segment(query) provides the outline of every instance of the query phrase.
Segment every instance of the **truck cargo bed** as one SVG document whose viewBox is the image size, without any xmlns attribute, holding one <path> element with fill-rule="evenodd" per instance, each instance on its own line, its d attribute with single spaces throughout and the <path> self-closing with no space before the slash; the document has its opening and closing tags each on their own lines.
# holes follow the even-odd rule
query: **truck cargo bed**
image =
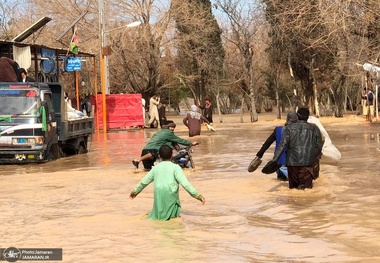
<svg viewBox="0 0 380 263">
<path fill-rule="evenodd" d="M 94 133 L 94 119 L 91 117 L 85 117 L 87 118 L 82 118 L 73 120 L 61 121 L 61 123 L 59 129 L 59 141 L 63 141 L 77 137 L 84 136 L 88 136 Z"/>
</svg>

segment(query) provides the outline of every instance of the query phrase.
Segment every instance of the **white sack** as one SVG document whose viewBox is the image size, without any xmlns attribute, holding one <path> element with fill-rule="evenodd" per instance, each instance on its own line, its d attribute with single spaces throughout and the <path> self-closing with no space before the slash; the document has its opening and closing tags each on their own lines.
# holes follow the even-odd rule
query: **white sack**
<svg viewBox="0 0 380 263">
<path fill-rule="evenodd" d="M 317 125 L 325 139 L 324 144 L 322 148 L 322 153 L 323 155 L 332 159 L 335 161 L 339 161 L 341 158 L 341 154 L 339 150 L 333 145 L 331 140 L 327 132 L 319 120 L 319 119 L 313 116 L 309 116 L 308 121 L 310 123 Z"/>
</svg>

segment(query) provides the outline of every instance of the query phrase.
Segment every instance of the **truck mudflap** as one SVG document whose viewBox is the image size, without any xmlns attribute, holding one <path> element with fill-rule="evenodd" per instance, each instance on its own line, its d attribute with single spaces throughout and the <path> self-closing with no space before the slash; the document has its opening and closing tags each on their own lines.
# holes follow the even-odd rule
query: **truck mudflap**
<svg viewBox="0 0 380 263">
<path fill-rule="evenodd" d="M 41 150 L 42 151 L 0 151 L 0 164 L 8 164 L 35 163 L 40 163 L 45 162 L 47 161 L 44 154 L 46 152 Z"/>
</svg>

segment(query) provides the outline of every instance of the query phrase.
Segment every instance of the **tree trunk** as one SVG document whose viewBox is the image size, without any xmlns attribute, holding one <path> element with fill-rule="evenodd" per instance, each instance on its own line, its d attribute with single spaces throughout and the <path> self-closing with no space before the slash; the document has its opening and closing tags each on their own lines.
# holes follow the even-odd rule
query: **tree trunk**
<svg viewBox="0 0 380 263">
<path fill-rule="evenodd" d="M 250 96 L 251 102 L 251 106 L 250 117 L 250 121 L 253 122 L 257 122 L 258 120 L 257 112 L 256 111 L 255 98 L 253 94 Z"/>
<path fill-rule="evenodd" d="M 318 100 L 318 95 L 317 86 L 315 82 L 314 69 L 314 61 L 315 61 L 314 57 L 313 57 L 310 64 L 310 73 L 311 83 L 313 91 L 314 103 L 315 113 L 316 117 L 320 117 L 319 105 Z"/>
<path fill-rule="evenodd" d="M 220 96 L 219 89 L 218 90 L 216 96 L 217 109 L 219 117 L 220 123 L 223 123 L 223 116 L 220 109 L 220 105 L 219 100 Z"/>
<path fill-rule="evenodd" d="M 276 74 L 275 78 L 276 76 L 275 84 L 276 82 L 275 86 L 276 84 L 275 93 L 276 100 L 277 114 L 277 119 L 281 119 L 281 109 L 279 93 L 279 77 L 278 70 L 276 70 Z"/>
<path fill-rule="evenodd" d="M 319 105 L 318 100 L 318 94 L 317 87 L 314 81 L 313 83 L 314 99 L 315 115 L 318 117 L 320 117 Z"/>
<path fill-rule="evenodd" d="M 251 109 L 250 116 L 251 122 L 257 122 L 258 120 L 258 115 L 256 111 L 255 96 L 254 88 L 253 77 L 252 63 L 251 62 L 250 67 L 248 70 L 249 74 L 249 85 L 251 104 Z"/>
<path fill-rule="evenodd" d="M 242 97 L 241 105 L 240 118 L 240 122 L 243 123 L 244 121 L 243 117 L 244 113 L 244 94 Z"/>
</svg>

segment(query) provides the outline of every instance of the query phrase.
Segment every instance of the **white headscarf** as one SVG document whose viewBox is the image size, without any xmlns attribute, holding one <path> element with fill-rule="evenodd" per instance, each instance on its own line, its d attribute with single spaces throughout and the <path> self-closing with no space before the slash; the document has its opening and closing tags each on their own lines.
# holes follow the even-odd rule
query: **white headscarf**
<svg viewBox="0 0 380 263">
<path fill-rule="evenodd" d="M 201 116 L 201 115 L 198 111 L 198 107 L 196 105 L 192 105 L 191 108 L 190 116 L 194 119 L 194 118 L 200 120 Z"/>
</svg>

